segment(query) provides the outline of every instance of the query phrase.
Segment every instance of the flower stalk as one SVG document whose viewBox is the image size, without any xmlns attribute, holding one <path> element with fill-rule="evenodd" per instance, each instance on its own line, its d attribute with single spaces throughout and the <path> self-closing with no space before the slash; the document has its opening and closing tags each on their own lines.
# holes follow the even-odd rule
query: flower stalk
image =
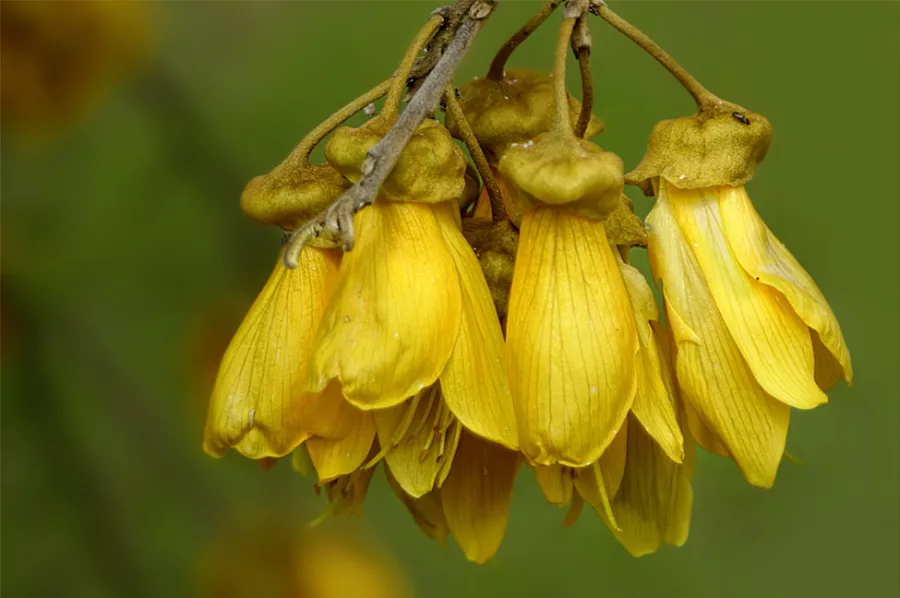
<svg viewBox="0 0 900 598">
<path fill-rule="evenodd" d="M 292 234 L 285 247 L 283 258 L 285 266 L 292 269 L 297 266 L 300 251 L 312 239 L 325 233 L 339 241 L 346 252 L 352 250 L 354 243 L 353 215 L 373 202 L 379 189 L 395 165 L 402 151 L 421 122 L 435 110 L 446 86 L 480 31 L 484 21 L 493 11 L 494 3 L 487 0 L 479 0 L 471 5 L 466 17 L 459 26 L 454 37 L 407 107 L 384 138 L 369 151 L 362 169 L 363 177 L 328 208 Z"/>
<path fill-rule="evenodd" d="M 448 85 L 445 95 L 445 103 L 447 112 L 457 124 L 459 134 L 470 153 L 478 171 L 487 190 L 494 220 L 506 218 L 506 211 L 503 205 L 500 190 L 487 159 L 464 113 L 456 94 L 456 90 L 452 85 Z"/>
<path fill-rule="evenodd" d="M 578 60 L 582 89 L 582 103 L 578 121 L 575 127 L 575 135 L 583 138 L 591 119 L 593 112 L 594 97 L 593 80 L 590 63 L 592 46 L 592 38 L 587 19 L 587 15 L 582 15 L 576 22 L 571 41 L 573 50 Z"/>
<path fill-rule="evenodd" d="M 723 101 L 707 89 L 669 54 L 648 36 L 609 8 L 605 3 L 597 3 L 593 0 L 592 9 L 606 22 L 631 40 L 654 58 L 675 77 L 694 99 L 701 111 L 707 107 L 719 104 Z"/>
<path fill-rule="evenodd" d="M 503 75 L 507 61 L 514 51 L 536 30 L 550 17 L 557 7 L 563 3 L 563 0 L 548 0 L 537 13 L 510 38 L 500 49 L 495 56 L 490 66 L 487 74 L 487 78 L 492 80 L 499 81 L 503 80 Z"/>
</svg>

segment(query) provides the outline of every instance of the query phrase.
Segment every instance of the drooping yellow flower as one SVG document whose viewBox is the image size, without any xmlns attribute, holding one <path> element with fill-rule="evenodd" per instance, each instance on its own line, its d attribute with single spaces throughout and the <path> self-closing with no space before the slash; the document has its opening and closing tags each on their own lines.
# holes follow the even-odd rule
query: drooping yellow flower
<svg viewBox="0 0 900 598">
<path fill-rule="evenodd" d="M 333 380 L 339 383 L 345 399 L 361 410 L 385 409 L 405 402 L 439 381 L 443 400 L 456 419 L 473 433 L 513 449 L 518 445 L 514 413 L 505 374 L 503 339 L 491 296 L 475 255 L 461 234 L 457 200 L 464 188 L 464 159 L 444 128 L 433 121 L 426 121 L 403 153 L 375 203 L 355 215 L 356 247 L 343 258 L 332 301 L 324 314 L 310 368 L 309 390 L 321 393 Z M 339 130 L 326 149 L 329 160 L 352 180 L 357 177 L 367 148 L 379 134 L 375 125 L 367 129 Z M 437 150 L 420 151 L 438 145 Z"/>
<path fill-rule="evenodd" d="M 637 385 L 635 358 L 638 342 L 628 296 L 605 232 L 603 219 L 616 208 L 622 193 L 622 160 L 588 142 L 553 132 L 540 135 L 533 141 L 507 149 L 499 166 L 518 205 L 531 206 L 522 216 L 507 322 L 507 360 L 522 453 L 534 464 L 582 467 L 595 462 L 612 442 L 631 407 Z"/>
<path fill-rule="evenodd" d="M 355 215 L 355 248 L 343 257 L 332 298 L 322 318 L 310 363 L 307 389 L 317 394 L 336 387 L 348 402 L 306 401 L 324 406 L 315 413 L 315 426 L 307 413 L 305 428 L 318 436 L 305 441 L 304 450 L 324 487 L 363 471 L 371 472 L 382 459 L 391 484 L 428 535 L 442 539 L 452 532 L 468 558 L 482 563 L 497 551 L 505 529 L 512 484 L 519 463 L 517 429 L 506 374 L 503 337 L 492 296 L 473 250 L 462 236 L 458 201 L 465 189 L 463 158 L 444 128 L 434 121 L 425 121 L 406 148 L 374 203 Z M 376 119 L 361 128 L 338 130 L 325 150 L 328 161 L 351 181 L 358 179 L 365 153 L 384 134 L 385 124 Z M 328 420 L 345 407 L 357 420 L 347 436 L 326 438 Z"/>
<path fill-rule="evenodd" d="M 315 393 L 304 392 L 304 386 L 316 332 L 335 285 L 342 254 L 323 240 L 302 249 L 297 269 L 286 269 L 280 258 L 267 282 L 232 339 L 221 361 L 209 406 L 203 447 L 212 456 L 221 456 L 231 446 L 250 458 L 282 457 L 311 437 L 311 451 L 328 479 L 353 471 L 358 465 L 351 466 L 360 451 L 364 460 L 374 437 L 374 426 L 369 418 L 360 415 L 345 402 L 336 384 Z M 242 209 L 254 220 L 291 229 L 333 201 L 349 185 L 331 166 L 311 166 L 305 159 L 298 161 L 290 158 L 270 173 L 254 178 L 247 186 L 241 198 Z M 367 431 L 369 445 L 362 449 Z"/>
<path fill-rule="evenodd" d="M 668 317 L 677 345 L 676 372 L 687 403 L 693 435 L 712 451 L 730 455 L 753 485 L 771 487 L 784 449 L 791 407 L 808 410 L 828 401 L 823 391 L 831 388 L 843 377 L 852 381 L 850 357 L 833 313 L 813 280 L 758 217 L 743 185 L 768 147 L 769 126 L 763 117 L 730 104 L 723 113 L 673 120 L 656 128 L 645 160 L 629 178 L 651 183 L 658 199 L 647 221 L 650 232 L 649 253 L 655 278 L 662 281 Z M 679 153 L 677 139 L 686 140 L 684 153 Z"/>
<path fill-rule="evenodd" d="M 480 563 L 494 555 L 503 537 L 518 459 L 517 454 L 495 443 L 516 447 L 517 431 L 504 368 L 503 339 L 493 302 L 476 258 L 460 233 L 455 204 L 428 205 L 379 201 L 357 215 L 357 246 L 344 259 L 345 264 L 357 256 L 367 266 L 352 265 L 341 270 L 349 290 L 342 295 L 339 281 L 331 319 L 326 315 L 319 333 L 326 351 L 350 350 L 346 363 L 361 360 L 358 370 L 340 371 L 330 386 L 343 382 L 343 391 L 358 415 L 373 421 L 386 469 L 417 521 L 430 536 L 441 538 L 452 532 L 467 558 Z M 401 340 L 427 338 L 428 328 L 416 325 L 429 302 L 445 311 L 434 321 L 438 326 L 433 343 L 452 339 L 450 355 L 444 362 L 427 360 L 428 353 L 411 353 Z M 399 381 L 392 372 L 419 371 L 419 382 L 405 383 L 399 395 L 417 390 L 419 384 L 428 384 L 409 399 L 383 408 L 380 396 L 348 393 L 355 371 L 363 372 L 362 388 L 382 384 L 386 391 Z M 438 234 L 419 238 L 420 251 L 397 244 L 403 228 L 390 225 L 366 226 L 366 214 L 380 218 L 419 216 Z M 346 468 L 363 466 L 364 445 L 355 445 L 356 454 L 342 448 L 346 441 L 327 441 L 335 447 L 331 455 Z M 377 263 L 395 265 L 405 262 L 408 278 L 404 281 L 393 269 L 384 274 L 377 272 Z M 443 261 L 449 266 L 447 278 L 429 281 L 426 273 Z M 452 285 L 458 290 L 456 322 L 445 312 Z M 383 338 L 396 341 L 395 349 L 379 350 L 363 342 L 377 343 L 379 328 Z M 321 480 L 325 473 L 315 457 L 316 439 L 305 442 Z M 387 323 L 378 317 L 377 306 L 396 319 Z M 350 332 L 341 313 L 361 324 Z M 329 337 L 328 325 L 338 326 L 335 336 Z M 312 363 L 317 364 L 323 353 L 317 353 Z M 391 365 L 387 360 L 393 356 L 399 361 Z M 381 248 L 368 244 L 373 239 Z"/>
<path fill-rule="evenodd" d="M 337 276 L 340 259 L 339 250 L 308 247 L 301 252 L 299 267 L 293 270 L 287 270 L 279 259 L 268 281 L 248 312 L 223 356 L 210 402 L 203 447 L 211 456 L 222 456 L 227 448 L 233 447 L 249 458 L 280 457 L 289 453 L 311 433 L 301 425 L 306 404 L 300 383 L 305 375 L 305 365 L 311 353 L 313 339 Z M 322 393 L 334 401 L 341 401 L 340 393 L 328 388 Z"/>
<path fill-rule="evenodd" d="M 617 539 L 636 557 L 654 552 L 661 543 L 680 545 L 687 539 L 692 504 L 693 440 L 681 431 L 680 403 L 669 366 L 667 337 L 658 320 L 658 313 L 651 289 L 639 271 L 619 259 L 619 265 L 632 305 L 640 346 L 637 360 L 638 386 L 631 412 L 612 443 L 598 460 L 583 469 L 557 466 L 536 468 L 537 478 L 548 502 L 562 506 L 573 503 L 566 521 L 570 525 L 578 515 L 582 502 L 589 503 L 604 520 Z"/>
</svg>

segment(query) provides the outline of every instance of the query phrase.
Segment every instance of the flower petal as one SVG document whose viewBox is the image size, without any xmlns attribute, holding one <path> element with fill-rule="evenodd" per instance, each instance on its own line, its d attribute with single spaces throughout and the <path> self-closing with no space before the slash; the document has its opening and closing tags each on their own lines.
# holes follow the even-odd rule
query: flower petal
<svg viewBox="0 0 900 598">
<path fill-rule="evenodd" d="M 232 339 L 222 359 L 209 407 L 203 448 L 212 456 L 222 456 L 227 448 L 233 447 L 249 458 L 278 457 L 288 454 L 310 434 L 301 426 L 302 390 L 296 383 L 305 376 L 304 366 L 311 353 L 313 338 L 331 292 L 340 262 L 340 251 L 306 247 L 301 252 L 297 269 L 287 270 L 279 259 L 271 275 Z"/>
<path fill-rule="evenodd" d="M 314 437 L 305 442 L 312 462 L 318 474 L 320 483 L 328 482 L 342 475 L 350 474 L 362 466 L 370 452 L 375 438 L 375 428 L 371 415 L 365 413 L 358 426 L 342 439 L 329 439 Z"/>
<path fill-rule="evenodd" d="M 458 449 L 448 476 L 441 488 L 441 498 L 449 528 L 467 559 L 477 563 L 483 563 L 492 557 L 500 546 L 506 529 L 514 480 L 520 463 L 519 454 L 464 431 L 461 436 Z"/>
<path fill-rule="evenodd" d="M 618 526 L 611 507 L 612 500 L 620 487 L 626 467 L 628 430 L 626 422 L 615 438 L 613 442 L 604 453 L 599 460 L 586 467 L 572 470 L 575 488 L 579 497 L 592 506 L 610 528 L 616 530 Z M 578 504 L 573 501 L 573 507 Z"/>
<path fill-rule="evenodd" d="M 627 427 L 627 418 L 621 429 L 616 435 L 613 441 L 604 453 L 596 463 L 603 477 L 604 482 L 610 501 L 616 496 L 620 487 L 626 467 L 628 426 Z"/>
<path fill-rule="evenodd" d="M 438 485 L 439 475 L 443 469 L 450 466 L 457 448 L 460 425 L 450 412 L 436 387 L 431 387 L 428 392 L 424 392 L 408 402 L 391 408 L 372 411 L 380 445 L 386 449 L 385 460 L 399 486 L 411 497 L 418 498 L 433 490 Z"/>
<path fill-rule="evenodd" d="M 661 183 L 660 196 L 666 196 L 686 240 L 690 245 L 724 322 L 758 382 L 771 396 L 793 407 L 804 409 L 813 408 L 827 401 L 827 397 L 815 383 L 813 350 L 809 330 L 780 293 L 750 277 L 738 262 L 726 238 L 719 208 L 719 188 L 683 190 Z"/>
<path fill-rule="evenodd" d="M 388 202 L 380 199 L 355 215 L 356 247 L 344 256 L 333 298 L 324 316 L 317 336 L 309 383 L 311 390 L 322 391 L 331 379 L 341 380 L 344 397 L 361 409 L 386 408 L 402 402 L 435 381 L 443 370 L 453 348 L 459 328 L 461 306 L 458 279 L 453 261 L 444 242 L 431 206 L 422 204 Z"/>
<path fill-rule="evenodd" d="M 685 404 L 685 420 L 689 431 L 699 445 L 708 452 L 724 457 L 730 457 L 727 447 L 721 439 L 700 417 L 688 404 Z"/>
<path fill-rule="evenodd" d="M 820 388 L 824 391 L 830 390 L 836 386 L 841 379 L 846 379 L 849 385 L 852 381 L 852 369 L 847 369 L 835 358 L 833 354 L 824 344 L 818 332 L 811 329 L 815 362 L 815 379 Z"/>
<path fill-rule="evenodd" d="M 432 491 L 418 498 L 411 497 L 404 491 L 393 475 L 390 468 L 386 467 L 384 469 L 389 485 L 394 493 L 401 501 L 413 517 L 416 523 L 425 534 L 432 538 L 444 543 L 449 533 L 449 527 L 444 513 L 439 490 Z"/>
<path fill-rule="evenodd" d="M 571 468 L 556 464 L 558 465 L 542 466 L 539 465 L 534 467 L 537 481 L 548 503 L 560 506 L 566 505 L 571 501 L 573 494 L 573 482 Z"/>
<path fill-rule="evenodd" d="M 632 408 L 632 412 L 648 432 L 666 452 L 673 461 L 680 463 L 684 455 L 683 438 L 673 406 L 674 402 L 663 379 L 663 365 L 651 323 L 659 320 L 659 313 L 652 290 L 643 275 L 633 267 L 619 260 L 619 266 L 633 307 L 637 334 L 640 346 L 636 362 L 638 383 L 637 390 Z"/>
<path fill-rule="evenodd" d="M 564 208 L 533 208 L 523 215 L 507 323 L 507 362 L 522 452 L 536 465 L 562 464 L 580 468 L 598 459 L 623 423 L 636 391 L 635 355 L 638 347 L 632 310 L 602 222 L 585 219 Z"/>
<path fill-rule="evenodd" d="M 514 410 L 507 375 L 503 334 L 491 294 L 476 256 L 460 231 L 452 205 L 442 205 L 434 208 L 443 236 L 458 273 L 461 293 L 462 309 L 459 331 L 453 351 L 440 378 L 441 391 L 447 404 L 463 425 L 476 434 L 514 450 L 518 449 L 518 437 Z"/>
<path fill-rule="evenodd" d="M 790 408 L 766 394 L 753 375 L 721 316 L 698 263 L 676 221 L 669 201 L 662 192 L 646 221 L 650 230 L 648 252 L 654 277 L 662 280 L 668 320 L 677 345 L 676 360 L 676 375 L 685 400 L 706 425 L 718 436 L 750 483 L 767 488 L 773 483 L 784 449 L 788 425 Z"/>
<path fill-rule="evenodd" d="M 627 464 L 621 487 L 612 502 L 612 508 L 621 530 L 613 530 L 614 535 L 633 556 L 640 556 L 654 552 L 662 542 L 680 546 L 687 540 L 692 504 L 692 491 L 690 483 L 694 466 L 693 443 L 687 438 L 683 465 L 673 462 L 639 423 L 636 418 L 629 418 L 629 431 L 627 445 Z"/>
<path fill-rule="evenodd" d="M 334 439 L 344 438 L 354 429 L 358 427 L 366 413 L 352 405 L 342 395 L 340 382 L 333 381 L 319 394 L 305 393 L 301 399 L 300 421 L 304 430 L 312 436 Z"/>
<path fill-rule="evenodd" d="M 849 353 L 838 322 L 824 296 L 812 278 L 788 250 L 767 227 L 754 208 L 744 187 L 722 187 L 719 198 L 719 206 L 725 235 L 739 263 L 750 276 L 775 289 L 785 296 L 801 319 L 817 333 L 820 340 L 839 364 L 848 383 L 852 382 L 852 366 Z M 818 367 L 819 358 L 818 354 L 815 361 Z"/>
</svg>

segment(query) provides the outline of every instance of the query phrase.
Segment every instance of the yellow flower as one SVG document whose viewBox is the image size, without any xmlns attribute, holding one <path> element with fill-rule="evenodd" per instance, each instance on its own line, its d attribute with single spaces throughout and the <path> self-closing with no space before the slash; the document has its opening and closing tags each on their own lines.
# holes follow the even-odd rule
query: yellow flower
<svg viewBox="0 0 900 598">
<path fill-rule="evenodd" d="M 521 449 L 532 464 L 581 467 L 595 462 L 614 439 L 631 407 L 637 385 L 635 361 L 638 342 L 628 296 L 605 231 L 603 218 L 616 207 L 622 192 L 622 163 L 617 157 L 585 141 L 551 132 L 537 136 L 533 142 L 506 150 L 499 166 L 510 190 L 523 205 L 532 205 L 522 217 L 507 319 L 507 360 Z"/>
<path fill-rule="evenodd" d="M 681 429 L 680 404 L 670 370 L 667 335 L 658 321 L 658 313 L 651 289 L 639 271 L 619 259 L 619 265 L 632 305 L 640 346 L 637 360 L 638 386 L 633 405 L 625 424 L 600 458 L 585 469 L 556 466 L 536 468 L 537 478 L 548 502 L 562 506 L 572 502 L 572 509 L 567 517 L 567 524 L 571 524 L 578 515 L 582 501 L 588 502 L 603 518 L 617 539 L 635 556 L 652 553 L 663 543 L 681 546 L 687 538 L 692 504 L 693 439 L 683 436 Z"/>
<path fill-rule="evenodd" d="M 150 37 L 150 17 L 147 3 L 86 1 L 70 2 L 26 2 L 5 0 L 0 7 L 0 68 L 4 76 L 0 99 L 4 125 L 9 125 L 17 132 L 29 134 L 45 134 L 80 117 L 107 92 L 108 88 L 133 69 L 147 51 Z"/>
<path fill-rule="evenodd" d="M 515 418 L 505 372 L 503 338 L 491 296 L 475 254 L 461 233 L 457 202 L 440 200 L 452 185 L 447 171 L 456 169 L 459 193 L 463 190 L 464 159 L 444 129 L 426 123 L 423 132 L 433 144 L 436 135 L 456 150 L 447 159 L 451 165 L 435 164 L 435 152 L 424 154 L 421 162 L 404 155 L 384 185 L 397 197 L 414 188 L 414 201 L 390 201 L 383 195 L 355 216 L 356 247 L 343 258 L 333 297 L 322 319 L 310 367 L 309 390 L 321 393 L 333 380 L 339 383 L 345 399 L 361 410 L 385 409 L 401 404 L 438 381 L 445 404 L 462 425 L 478 435 L 513 449 L 518 447 Z M 326 151 L 338 169 L 354 173 L 365 153 L 358 153 L 345 161 L 336 154 L 350 154 L 332 146 L 342 139 L 337 134 Z M 435 174 L 442 182 L 431 190 L 418 179 L 409 179 L 405 168 L 416 169 L 425 177 Z"/>
<path fill-rule="evenodd" d="M 221 457 L 227 448 L 233 447 L 246 456 L 254 459 L 284 456 L 311 435 L 311 430 L 301 424 L 309 401 L 317 398 L 303 394 L 301 385 L 312 348 L 312 341 L 337 276 L 341 253 L 337 250 L 308 247 L 301 252 L 299 267 L 293 270 L 286 269 L 279 258 L 271 275 L 232 339 L 221 361 L 209 407 L 203 447 L 211 455 Z M 334 387 L 322 392 L 322 402 L 331 405 L 340 404 L 342 399 Z M 333 425 L 330 435 L 347 435 L 351 425 Z"/>
<path fill-rule="evenodd" d="M 374 544 L 360 536 L 328 530 L 304 528 L 293 523 L 292 511 L 271 508 L 264 514 L 243 515 L 240 519 L 225 521 L 224 529 L 209 540 L 199 555 L 195 567 L 196 595 L 205 598 L 343 598 L 349 596 L 357 598 L 404 598 L 413 595 L 409 583 L 404 573 L 383 545 Z"/>
<path fill-rule="evenodd" d="M 697 129 L 697 117 L 678 119 L 664 131 L 694 128 L 710 148 L 683 178 L 665 167 L 659 148 L 676 137 L 668 132 L 656 141 L 656 158 L 653 141 L 640 169 L 650 178 L 658 199 L 648 219 L 650 259 L 655 278 L 662 281 L 669 322 L 677 344 L 676 371 L 689 411 L 688 420 L 698 441 L 712 451 L 731 455 L 750 483 L 764 487 L 772 486 L 784 449 L 791 407 L 808 410 L 828 401 L 823 391 L 831 389 L 842 377 L 852 381 L 850 357 L 835 316 L 814 281 L 762 221 L 751 204 L 743 184 L 756 164 L 744 165 L 740 162 L 752 154 L 758 162 L 766 152 L 768 126 L 742 134 L 744 124 L 764 121 L 763 117 L 741 110 L 742 120 L 727 114 L 707 116 L 707 125 Z M 717 154 L 711 141 L 724 140 L 719 150 Z"/>
<path fill-rule="evenodd" d="M 460 232 L 455 202 L 433 205 L 378 201 L 356 215 L 357 246 L 344 257 L 333 301 L 323 319 L 311 368 L 320 375 L 319 384 L 339 386 L 359 416 L 373 421 L 379 443 L 386 470 L 400 497 L 429 536 L 443 539 L 451 532 L 469 560 L 483 563 L 497 551 L 505 530 L 514 477 L 520 461 L 516 453 L 500 445 L 515 449 L 519 441 L 504 362 L 503 338 L 493 301 L 477 260 Z M 355 453 L 343 447 L 343 441 L 335 441 L 332 454 L 342 473 L 362 465 L 363 445 L 354 444 Z M 324 472 L 314 453 L 316 439 L 305 442 L 321 481 Z"/>
<path fill-rule="evenodd" d="M 317 239 L 300 252 L 298 266 L 291 271 L 280 260 L 232 339 L 222 359 L 209 406 L 204 443 L 205 451 L 218 458 L 231 446 L 252 459 L 284 456 L 306 440 L 310 454 L 325 482 L 353 472 L 367 458 L 375 433 L 371 415 L 360 413 L 345 401 L 336 383 L 311 394 L 304 389 L 315 336 L 334 289 L 342 257 L 333 240 Z M 272 171 L 249 181 L 241 196 L 241 209 L 253 220 L 292 231 L 338 198 L 351 185 L 332 166 L 310 164 L 301 146 Z"/>
</svg>

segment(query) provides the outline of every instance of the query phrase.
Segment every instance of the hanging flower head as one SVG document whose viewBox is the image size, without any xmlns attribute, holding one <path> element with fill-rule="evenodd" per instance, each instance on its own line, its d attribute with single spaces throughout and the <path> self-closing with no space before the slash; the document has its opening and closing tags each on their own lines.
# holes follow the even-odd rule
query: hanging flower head
<svg viewBox="0 0 900 598">
<path fill-rule="evenodd" d="M 574 523 L 586 501 L 627 549 L 637 556 L 686 541 L 693 502 L 694 443 L 734 459 L 751 484 L 770 486 L 784 449 L 790 407 L 809 409 L 825 401 L 824 391 L 851 374 L 849 357 L 834 316 L 815 284 L 757 216 L 743 188 L 768 149 L 772 127 L 763 117 L 712 96 L 648 39 L 599 2 L 568 0 L 556 48 L 553 75 L 504 68 L 510 52 L 560 4 L 550 1 L 499 51 L 486 78 L 471 81 L 458 92 L 450 83 L 451 74 L 494 4 L 478 0 L 437 12 L 416 37 L 393 76 L 317 127 L 279 167 L 248 184 L 240 205 L 252 219 L 290 231 L 278 265 L 225 353 L 210 406 L 204 447 L 218 457 L 230 447 L 269 466 L 292 450 L 295 470 L 314 475 L 330 501 L 324 515 L 360 512 L 376 467 L 383 464 L 388 484 L 426 535 L 442 542 L 452 535 L 469 561 L 491 560 L 505 535 L 514 481 L 522 461 L 533 468 L 548 503 L 572 506 L 565 523 Z M 621 158 L 586 139 L 603 129 L 592 110 L 588 13 L 592 11 L 643 46 L 684 83 L 698 101 L 698 114 L 657 124 L 642 163 L 626 178 Z M 646 248 L 664 299 L 666 327 L 649 282 L 629 261 L 633 248 Z M 657 197 L 645 229 L 623 188 L 626 181 Z M 564 83 L 569 46 L 577 57 L 582 78 L 583 104 L 571 97 Z M 338 127 L 351 116 L 387 94 L 381 114 L 358 127 Z M 328 136 L 325 165 L 309 165 L 310 151 Z M 446 127 L 435 117 L 439 106 L 446 112 Z M 401 95 L 412 98 L 401 114 Z M 464 142 L 470 160 L 452 137 Z"/>
</svg>

